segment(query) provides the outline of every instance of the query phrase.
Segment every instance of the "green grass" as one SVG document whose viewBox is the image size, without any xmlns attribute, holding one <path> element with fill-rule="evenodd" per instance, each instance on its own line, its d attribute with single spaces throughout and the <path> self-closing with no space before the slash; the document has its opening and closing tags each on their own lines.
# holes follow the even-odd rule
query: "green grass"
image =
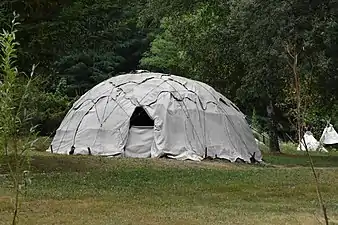
<svg viewBox="0 0 338 225">
<path fill-rule="evenodd" d="M 275 165 L 281 165 L 286 167 L 290 167 L 309 166 L 310 164 L 307 154 L 303 151 L 297 151 L 297 144 L 289 143 L 281 143 L 280 147 L 282 154 L 274 154 L 270 153 L 268 147 L 265 145 L 260 144 L 259 146 L 264 156 L 263 159 L 268 162 Z M 338 150 L 331 148 L 327 148 L 329 151 L 329 153 L 314 152 L 310 152 L 310 154 L 316 167 L 338 167 Z"/>
<path fill-rule="evenodd" d="M 300 152 L 296 152 L 292 153 L 273 154 L 265 153 L 264 156 L 264 160 L 274 165 L 280 165 L 286 167 L 297 167 L 301 166 L 303 167 L 307 167 L 311 164 L 310 163 L 309 159 L 306 153 Z M 336 153 L 325 154 L 315 153 L 311 153 L 311 156 L 314 163 L 315 167 L 338 167 L 338 154 Z"/>
<path fill-rule="evenodd" d="M 217 161 L 191 162 L 187 161 L 183 162 L 163 159 L 133 159 L 115 158 L 111 159 L 85 156 L 61 156 L 44 153 L 35 153 L 31 158 L 32 183 L 23 199 L 20 217 L 21 224 L 174 224 L 318 224 L 317 218 L 321 218 L 316 195 L 316 191 L 311 171 L 306 165 L 307 159 L 301 156 L 285 156 L 265 155 L 265 160 L 279 167 L 264 167 L 233 164 Z M 328 207 L 329 215 L 332 221 L 338 220 L 338 181 L 337 156 L 315 155 L 314 159 L 317 165 L 324 168 L 318 169 L 323 195 Z M 9 224 L 11 209 L 10 198 L 11 194 L 8 181 L 2 175 L 0 182 L 0 224 Z M 4 165 L 1 172 L 6 172 Z"/>
</svg>

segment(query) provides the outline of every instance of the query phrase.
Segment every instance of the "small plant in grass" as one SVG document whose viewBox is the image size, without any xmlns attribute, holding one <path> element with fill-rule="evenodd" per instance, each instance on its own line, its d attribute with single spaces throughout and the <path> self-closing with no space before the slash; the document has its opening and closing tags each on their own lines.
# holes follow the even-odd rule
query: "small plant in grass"
<svg viewBox="0 0 338 225">
<path fill-rule="evenodd" d="M 287 153 L 294 153 L 297 149 L 297 144 L 296 144 L 292 142 L 284 142 L 280 144 L 282 145 L 281 146 L 282 152 Z"/>
<path fill-rule="evenodd" d="M 19 15 L 13 13 L 14 18 L 8 31 L 3 30 L 0 36 L 0 103 L 0 156 L 2 159 L 0 162 L 7 164 L 14 194 L 13 205 L 13 214 L 12 225 L 18 224 L 18 214 L 20 206 L 20 199 L 30 181 L 28 174 L 28 153 L 32 148 L 36 139 L 36 135 L 33 127 L 27 131 L 27 126 L 31 117 L 27 108 L 30 97 L 30 92 L 35 66 L 32 67 L 32 71 L 27 80 L 24 73 L 20 73 L 15 65 L 17 54 L 17 46 L 19 45 L 16 41 L 16 31 L 15 27 L 19 24 L 16 21 Z"/>
</svg>

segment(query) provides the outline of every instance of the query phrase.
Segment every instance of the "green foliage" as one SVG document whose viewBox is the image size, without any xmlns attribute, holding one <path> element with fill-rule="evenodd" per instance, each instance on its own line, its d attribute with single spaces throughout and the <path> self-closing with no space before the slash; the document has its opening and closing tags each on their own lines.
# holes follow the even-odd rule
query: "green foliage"
<svg viewBox="0 0 338 225">
<path fill-rule="evenodd" d="M 318 131 L 324 128 L 321 120 L 330 118 L 334 125 L 338 125 L 337 113 L 338 79 L 336 68 L 338 61 L 338 12 L 335 1 L 311 1 L 311 3 L 298 0 L 284 1 L 280 0 L 230 1 L 223 2 L 199 0 L 187 2 L 180 0 L 167 1 L 161 0 L 122 1 L 118 0 L 77 0 L 73 1 L 65 0 L 36 0 L 19 1 L 5 0 L 0 3 L 0 25 L 3 26 L 10 17 L 13 9 L 21 13 L 20 28 L 16 38 L 21 42 L 17 49 L 17 69 L 27 71 L 32 62 L 39 62 L 37 70 L 39 88 L 34 89 L 34 104 L 38 106 L 33 122 L 39 124 L 40 131 L 44 134 L 51 134 L 73 100 L 98 83 L 112 76 L 139 68 L 181 75 L 206 82 L 235 102 L 245 114 L 250 115 L 255 107 L 258 120 L 256 125 L 267 132 L 266 106 L 272 101 L 275 111 L 279 134 L 286 133 L 290 136 L 295 137 L 296 100 L 294 96 L 295 86 L 293 71 L 289 64 L 293 62 L 291 55 L 298 54 L 297 68 L 301 79 L 302 111 L 305 121 Z M 288 46 L 291 54 L 287 51 Z"/>
<path fill-rule="evenodd" d="M 53 26 L 46 28 L 50 31 L 48 35 L 58 39 L 58 43 L 53 44 L 55 51 L 55 62 L 51 63 L 56 73 L 57 78 L 63 78 L 67 81 L 66 94 L 72 98 L 82 94 L 93 86 L 102 81 L 121 72 L 129 72 L 137 67 L 138 62 L 145 47 L 146 39 L 145 33 L 137 27 L 136 7 L 132 7 L 131 2 L 112 1 L 108 0 L 102 1 L 97 0 L 91 1 L 77 0 L 68 5 L 64 6 L 58 17 L 58 21 L 52 22 Z M 45 44 L 51 44 L 48 40 Z M 58 27 L 62 27 L 62 29 L 55 29 Z"/>
<path fill-rule="evenodd" d="M 25 68 L 27 64 L 33 61 L 39 63 L 39 69 L 37 73 L 47 75 L 49 79 L 50 85 L 60 78 L 54 75 L 63 72 L 63 68 L 57 68 L 66 61 L 73 58 L 77 61 L 80 57 L 90 57 L 94 64 L 93 69 L 97 72 L 104 73 L 105 77 L 109 73 L 116 74 L 122 71 L 128 72 L 136 67 L 144 48 L 147 48 L 147 37 L 145 32 L 137 27 L 137 11 L 139 5 L 132 1 L 107 0 L 103 1 L 96 0 L 92 1 L 83 0 L 69 1 L 65 0 L 37 1 L 30 0 L 13 4 L 11 0 L 6 0 L 1 3 L 4 14 L 8 15 L 11 11 L 16 10 L 21 14 L 22 22 L 18 35 L 21 45 L 19 52 L 21 57 L 18 63 L 20 67 Z M 75 64 L 67 67 L 76 66 L 76 61 Z M 107 63 L 111 65 L 106 66 Z"/>
<path fill-rule="evenodd" d="M 165 20 L 163 20 L 161 27 L 163 31 L 157 35 L 151 44 L 150 50 L 144 54 L 144 57 L 140 61 L 140 67 L 153 71 L 159 71 L 165 73 L 170 73 L 180 75 L 184 75 L 189 76 L 185 72 L 186 65 L 187 61 L 187 56 L 185 51 L 181 51 L 177 43 L 175 43 L 175 36 L 171 31 L 166 28 L 170 26 L 170 23 Z"/>
<path fill-rule="evenodd" d="M 189 7 L 188 11 L 178 9 L 178 15 L 172 16 L 168 13 L 161 21 L 162 29 L 157 37 L 152 43 L 150 50 L 141 61 L 145 62 L 149 62 L 153 64 L 153 70 L 157 65 L 159 70 L 166 71 L 163 67 L 167 65 L 169 70 L 185 76 L 206 82 L 225 94 L 230 98 L 235 99 L 235 94 L 240 76 L 242 72 L 241 67 L 236 59 L 236 55 L 228 41 L 231 39 L 226 28 L 227 15 L 229 11 L 229 4 L 218 4 L 214 2 L 203 3 Z M 230 80 L 234 82 L 226 82 Z"/>
<path fill-rule="evenodd" d="M 179 71 L 182 75 L 195 78 L 208 83 L 236 102 L 245 113 L 250 114 L 254 104 L 258 116 L 266 117 L 266 106 L 272 101 L 280 131 L 294 134 L 296 101 L 294 95 L 295 87 L 294 74 L 292 68 L 293 61 L 292 56 L 297 55 L 297 67 L 301 78 L 302 112 L 312 126 L 319 126 L 318 118 L 323 119 L 331 116 L 334 111 L 333 107 L 337 98 L 337 76 L 333 65 L 337 60 L 337 52 L 336 40 L 337 36 L 338 13 L 335 1 L 324 1 L 310 4 L 304 1 L 294 0 L 286 2 L 281 0 L 231 1 L 220 4 L 201 0 L 188 7 L 181 0 L 177 0 L 166 3 L 161 0 L 149 1 L 149 13 L 143 17 L 149 20 L 149 16 L 162 24 L 162 28 L 154 40 L 148 53 L 144 55 L 142 62 L 156 69 L 163 71 Z M 266 120 L 261 120 L 259 126 L 266 127 Z M 184 53 L 182 58 L 177 58 L 177 53 Z M 318 112 L 316 118 L 312 117 L 313 112 Z M 176 16 L 171 16 L 174 9 Z"/>
<path fill-rule="evenodd" d="M 40 135 L 53 135 L 58 127 L 61 123 L 68 110 L 70 109 L 72 101 L 66 96 L 58 94 L 50 93 L 36 93 L 33 100 L 34 102 L 32 103 L 35 110 L 34 115 L 32 119 L 34 124 L 38 125 L 38 130 L 40 131 Z"/>
<path fill-rule="evenodd" d="M 134 60 L 138 61 L 138 52 L 145 37 L 142 33 L 136 26 L 136 20 L 132 18 L 135 14 L 134 9 L 130 8 L 128 3 L 124 3 L 117 1 L 85 1 L 77 0 L 67 7 L 65 7 L 59 17 L 59 24 L 65 25 L 63 30 L 57 34 L 61 39 L 63 52 L 58 60 L 56 68 L 59 73 L 67 77 L 71 77 L 81 76 L 86 78 L 83 82 L 93 86 L 91 82 L 85 81 L 92 78 L 96 83 L 110 75 L 114 75 L 121 71 L 134 69 L 136 66 Z M 77 83 L 69 79 L 72 86 Z M 129 65 L 132 61 L 135 65 Z"/>
<path fill-rule="evenodd" d="M 129 72 L 137 68 L 141 56 L 149 44 L 147 33 L 137 26 L 138 20 L 138 12 L 143 3 L 138 1 L 102 0 L 77 0 L 73 1 L 65 0 L 43 0 L 37 1 L 33 0 L 21 1 L 3 0 L 0 4 L 0 27 L 4 27 L 14 10 L 20 13 L 20 20 L 19 30 L 16 35 L 20 44 L 17 49 L 17 69 L 26 71 L 31 68 L 27 67 L 34 62 L 40 63 L 35 72 L 38 78 L 33 81 L 36 87 L 32 91 L 34 95 L 32 101 L 36 108 L 31 113 L 34 118 L 30 121 L 37 125 L 41 134 L 46 135 L 52 134 L 56 129 L 69 106 L 76 98 L 101 81 L 122 72 Z"/>
<path fill-rule="evenodd" d="M 336 103 L 333 108 L 332 113 L 331 119 L 332 118 L 331 122 L 338 131 L 338 103 Z"/>
<path fill-rule="evenodd" d="M 19 74 L 16 67 L 14 66 L 17 55 L 16 52 L 16 48 L 18 44 L 15 39 L 17 30 L 16 31 L 15 26 L 19 24 L 15 22 L 16 16 L 15 18 L 9 32 L 4 30 L 0 37 L 1 55 L 1 62 L 0 66 L 1 78 L 0 95 L 1 93 L 0 102 L 1 100 L 0 109 L 1 146 L 2 153 L 7 155 L 9 150 L 9 139 L 13 136 L 17 136 L 21 129 L 21 124 L 25 122 L 22 117 L 22 111 L 26 112 L 22 107 L 24 103 L 28 96 L 27 96 L 30 80 L 23 90 L 21 85 L 19 77 L 18 79 Z"/>
<path fill-rule="evenodd" d="M 27 152 L 32 149 L 32 144 L 36 140 L 34 128 L 33 126 L 27 133 L 25 127 L 26 123 L 30 120 L 31 116 L 26 107 L 31 97 L 30 92 L 32 77 L 34 72 L 35 66 L 33 66 L 32 71 L 25 85 L 23 85 L 18 70 L 15 65 L 17 57 L 17 50 L 18 42 L 16 42 L 16 33 L 17 31 L 15 26 L 19 24 L 15 20 L 19 17 L 14 13 L 14 17 L 9 31 L 3 30 L 0 36 L 0 54 L 1 58 L 0 65 L 1 79 L 2 81 L 0 85 L 0 155 L 1 161 L 9 156 L 13 157 L 13 163 L 8 163 L 8 167 L 15 194 L 15 197 L 13 207 L 13 214 L 12 225 L 16 225 L 18 220 L 18 215 L 20 199 L 19 198 L 22 191 L 22 184 L 25 184 L 24 188 L 26 188 L 26 183 L 27 173 L 25 170 L 27 166 Z M 20 139 L 22 135 L 28 136 L 24 140 Z"/>
<path fill-rule="evenodd" d="M 261 131 L 261 126 L 258 119 L 256 112 L 256 111 L 257 110 L 253 109 L 251 121 L 251 125 L 253 128 L 259 132 Z"/>
<path fill-rule="evenodd" d="M 75 97 L 83 94 L 92 87 L 106 79 L 111 75 L 116 73 L 115 69 L 121 63 L 123 63 L 124 59 L 123 57 L 118 57 L 111 53 L 103 53 L 102 55 L 92 54 L 85 54 L 81 53 L 83 54 L 68 56 L 63 58 L 56 63 L 56 67 L 60 76 L 66 81 L 65 90 L 65 94 L 70 97 Z"/>
<path fill-rule="evenodd" d="M 298 150 L 297 149 L 298 144 L 290 142 L 284 142 L 282 143 L 281 144 L 281 150 L 283 153 L 294 154 L 296 154 L 294 153 Z M 303 154 L 302 152 L 301 154 Z"/>
</svg>

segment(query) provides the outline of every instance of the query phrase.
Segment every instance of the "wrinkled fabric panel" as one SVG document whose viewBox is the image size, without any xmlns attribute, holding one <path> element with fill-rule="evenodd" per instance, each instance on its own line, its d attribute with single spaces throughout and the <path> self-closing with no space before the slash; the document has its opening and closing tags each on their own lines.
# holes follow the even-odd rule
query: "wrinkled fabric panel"
<svg viewBox="0 0 338 225">
<path fill-rule="evenodd" d="M 193 103 L 186 101 L 177 101 L 168 93 L 164 93 L 159 99 L 158 106 L 155 113 L 157 116 L 155 119 L 155 124 L 154 135 L 155 143 L 152 150 L 152 157 L 158 157 L 166 155 L 172 158 L 183 158 L 192 160 L 198 158 L 203 157 L 204 152 L 203 137 L 203 129 L 200 129 L 200 119 L 196 113 L 191 113 L 189 109 Z"/>
<path fill-rule="evenodd" d="M 125 157 L 142 158 L 147 158 L 151 157 L 151 148 L 153 144 L 154 140 L 153 127 L 131 127 L 129 131 L 129 137 L 125 148 L 124 155 Z"/>
</svg>

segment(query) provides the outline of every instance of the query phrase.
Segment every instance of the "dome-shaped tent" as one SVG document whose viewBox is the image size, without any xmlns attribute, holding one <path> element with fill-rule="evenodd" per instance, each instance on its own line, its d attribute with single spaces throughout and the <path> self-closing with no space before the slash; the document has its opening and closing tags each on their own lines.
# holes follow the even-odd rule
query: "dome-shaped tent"
<svg viewBox="0 0 338 225">
<path fill-rule="evenodd" d="M 246 121 L 245 117 L 233 103 L 209 86 L 203 83 L 178 76 L 157 73 L 144 72 L 140 73 L 121 75 L 111 78 L 99 84 L 87 92 L 76 102 L 65 117 L 57 131 L 51 145 L 50 152 L 61 154 L 86 154 L 110 156 L 144 157 L 160 157 L 165 156 L 182 160 L 188 159 L 195 160 L 201 160 L 206 157 L 229 159 L 232 162 L 239 158 L 249 163 L 252 158 L 260 162 L 262 157 L 250 128 Z"/>
</svg>

